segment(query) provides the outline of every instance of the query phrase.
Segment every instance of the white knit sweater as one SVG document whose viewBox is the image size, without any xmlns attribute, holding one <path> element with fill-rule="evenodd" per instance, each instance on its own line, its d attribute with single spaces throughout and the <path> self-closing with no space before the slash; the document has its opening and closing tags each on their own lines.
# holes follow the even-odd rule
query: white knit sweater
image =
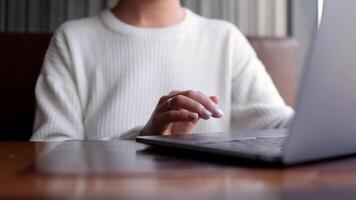
<svg viewBox="0 0 356 200">
<path fill-rule="evenodd" d="M 291 120 L 294 111 L 285 105 L 265 69 L 246 39 L 236 27 L 228 22 L 203 18 L 186 9 L 186 18 L 179 24 L 163 28 L 148 29 L 131 26 L 118 19 L 107 9 L 98 16 L 67 22 L 58 29 L 53 38 L 46 55 L 42 71 L 38 79 L 36 90 L 37 108 L 34 130 L 33 141 L 95 140 L 114 138 L 133 138 L 150 117 L 160 97 L 174 90 L 197 90 L 209 95 L 216 95 L 220 98 L 219 107 L 226 113 L 223 118 L 200 121 L 193 131 L 198 133 L 221 132 L 235 130 L 286 127 Z"/>
</svg>

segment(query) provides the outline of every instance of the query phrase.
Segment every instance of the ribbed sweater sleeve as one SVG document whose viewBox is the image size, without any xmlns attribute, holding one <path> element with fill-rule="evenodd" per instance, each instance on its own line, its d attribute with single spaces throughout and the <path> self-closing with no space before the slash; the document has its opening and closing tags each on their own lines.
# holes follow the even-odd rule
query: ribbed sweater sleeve
<svg viewBox="0 0 356 200">
<path fill-rule="evenodd" d="M 66 23 L 57 30 L 52 39 L 46 54 L 43 66 L 39 77 L 37 81 L 35 93 L 37 103 L 34 126 L 34 133 L 31 139 L 33 141 L 54 141 L 77 140 L 82 140 L 86 139 L 85 132 L 83 110 L 83 102 L 81 102 L 79 95 L 80 94 L 79 90 L 86 90 L 86 88 L 79 88 L 74 77 L 74 73 L 70 43 L 67 38 Z M 138 126 L 110 137 L 101 137 L 102 140 L 117 138 L 124 140 L 132 140 L 137 136 L 142 128 L 142 126 Z"/>
<path fill-rule="evenodd" d="M 244 51 L 240 51 L 240 55 L 235 55 L 235 60 L 233 66 L 232 73 L 233 77 L 232 82 L 232 94 L 231 117 L 231 125 L 233 130 L 258 129 L 287 128 L 292 120 L 294 112 L 291 108 L 287 106 L 276 88 L 271 78 L 267 72 L 264 66 L 247 40 L 238 29 L 235 28 L 234 35 L 237 39 L 233 42 L 236 44 L 235 48 L 244 48 Z"/>
<path fill-rule="evenodd" d="M 84 130 L 82 121 L 83 117 L 82 112 L 82 106 L 78 94 L 76 83 L 73 77 L 72 60 L 70 53 L 66 36 L 64 32 L 65 26 L 63 26 L 54 34 L 46 54 L 42 70 L 38 79 L 35 92 L 37 105 L 34 128 L 34 134 L 31 140 L 34 141 L 52 141 L 75 140 L 81 140 L 85 139 Z"/>
</svg>

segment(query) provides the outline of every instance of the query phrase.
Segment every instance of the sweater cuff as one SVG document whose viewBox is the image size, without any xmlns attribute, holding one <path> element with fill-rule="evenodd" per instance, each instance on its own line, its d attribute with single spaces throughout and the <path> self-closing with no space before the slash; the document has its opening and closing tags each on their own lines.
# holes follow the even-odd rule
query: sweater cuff
<svg viewBox="0 0 356 200">
<path fill-rule="evenodd" d="M 118 139 L 123 140 L 135 140 L 136 136 L 139 136 L 140 131 L 143 129 L 143 126 L 139 126 L 137 127 L 136 127 L 127 131 L 126 131 L 119 136 Z"/>
</svg>

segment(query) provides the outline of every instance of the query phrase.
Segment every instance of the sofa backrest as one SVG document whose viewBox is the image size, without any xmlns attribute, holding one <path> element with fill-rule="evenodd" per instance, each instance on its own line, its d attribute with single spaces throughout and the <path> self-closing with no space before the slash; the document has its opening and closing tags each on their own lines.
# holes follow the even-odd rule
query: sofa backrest
<svg viewBox="0 0 356 200">
<path fill-rule="evenodd" d="M 249 41 L 256 51 L 258 56 L 265 65 L 268 72 L 272 78 L 275 84 L 281 95 L 287 104 L 295 108 L 296 102 L 296 96 L 298 91 L 299 83 L 300 71 L 301 67 L 299 61 L 298 43 L 295 39 L 289 38 L 267 38 L 249 37 Z"/>
<path fill-rule="evenodd" d="M 34 117 L 35 104 L 34 91 L 36 80 L 40 71 L 45 53 L 51 38 L 52 34 L 8 33 L 0 33 L 0 53 L 1 57 L 0 62 L 0 140 L 28 140 L 32 133 L 32 128 Z M 299 67 L 297 62 L 298 54 L 297 52 L 298 46 L 295 40 L 286 38 L 279 39 L 275 38 L 262 38 L 252 37 L 248 39 L 256 50 L 258 55 L 266 66 L 267 70 L 271 75 L 283 97 L 289 105 L 294 106 L 294 99 L 298 83 L 298 71 Z"/>
<path fill-rule="evenodd" d="M 28 140 L 31 134 L 34 115 L 35 100 L 34 97 L 34 89 L 37 77 L 40 71 L 43 59 L 51 37 L 51 34 L 4 33 L 0 33 L 0 53 L 1 57 L 0 62 L 0 124 L 0 139 L 5 140 Z"/>
</svg>

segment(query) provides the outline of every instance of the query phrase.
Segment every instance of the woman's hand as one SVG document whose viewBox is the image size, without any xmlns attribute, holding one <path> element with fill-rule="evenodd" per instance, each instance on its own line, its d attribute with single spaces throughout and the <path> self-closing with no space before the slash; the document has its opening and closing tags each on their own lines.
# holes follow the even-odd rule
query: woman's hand
<svg viewBox="0 0 356 200">
<path fill-rule="evenodd" d="M 218 101 L 216 96 L 209 97 L 202 93 L 197 91 L 190 90 L 188 91 L 172 91 L 169 95 L 161 97 L 157 106 L 150 119 L 145 126 L 139 135 L 164 135 L 185 134 L 190 132 L 200 119 L 208 120 L 212 117 L 216 118 L 220 118 L 225 114 L 217 107 Z"/>
</svg>

